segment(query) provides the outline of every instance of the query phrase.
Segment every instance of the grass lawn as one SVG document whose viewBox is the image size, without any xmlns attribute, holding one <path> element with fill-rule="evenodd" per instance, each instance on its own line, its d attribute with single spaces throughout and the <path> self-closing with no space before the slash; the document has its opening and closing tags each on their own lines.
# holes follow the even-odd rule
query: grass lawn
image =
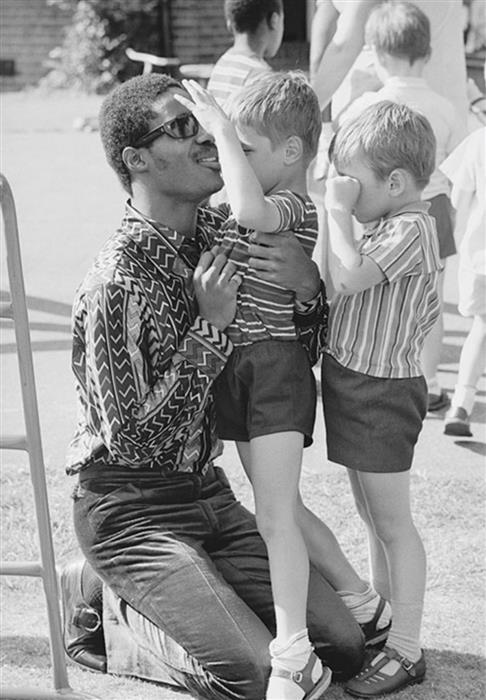
<svg viewBox="0 0 486 700">
<path fill-rule="evenodd" d="M 485 697 L 484 630 L 484 490 L 474 483 L 457 478 L 439 484 L 433 479 L 415 476 L 413 480 L 414 500 L 417 523 L 424 538 L 429 560 L 428 590 L 424 618 L 424 642 L 428 663 L 428 678 L 423 685 L 410 688 L 399 696 L 405 700 L 416 698 L 431 700 L 481 699 Z M 8 578 L 2 582 L 3 637 L 2 648 L 2 683 L 27 684 L 49 687 L 49 653 L 40 583 L 26 579 Z M 346 552 L 362 572 L 366 573 L 365 538 L 358 518 L 355 513 L 346 478 L 340 469 L 323 467 L 322 475 L 307 467 L 303 479 L 303 495 L 318 515 L 324 518 L 339 536 Z M 2 476 L 2 519 L 3 559 L 28 559 L 36 556 L 36 541 L 27 471 L 7 464 Z M 167 688 L 137 681 L 97 675 L 82 671 L 73 665 L 69 668 L 72 688 L 95 694 L 107 700 L 153 700 L 157 699 L 174 700 L 184 695 Z M 77 552 L 72 532 L 69 493 L 71 482 L 61 477 L 57 468 L 48 467 L 49 493 L 58 560 L 62 562 Z M 251 507 L 251 494 L 247 483 L 233 459 L 233 452 L 230 446 L 225 462 L 240 499 Z M 326 695 L 330 700 L 347 697 L 341 687 L 333 686 Z"/>
</svg>

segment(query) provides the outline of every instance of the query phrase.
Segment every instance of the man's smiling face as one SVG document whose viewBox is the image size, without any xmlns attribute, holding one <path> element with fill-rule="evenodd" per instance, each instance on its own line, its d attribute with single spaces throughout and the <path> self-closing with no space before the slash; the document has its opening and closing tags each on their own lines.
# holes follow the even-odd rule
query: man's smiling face
<svg viewBox="0 0 486 700">
<path fill-rule="evenodd" d="M 153 183 L 164 196 L 182 197 L 187 201 L 200 202 L 223 187 L 217 151 L 212 137 L 200 126 L 197 134 L 188 138 L 175 139 L 163 133 L 146 147 L 149 152 L 150 172 L 154 179 Z M 183 89 L 171 88 L 161 95 L 153 106 L 154 116 L 149 123 L 150 130 L 173 119 L 187 111 L 173 96 L 178 93 L 188 97 Z"/>
</svg>

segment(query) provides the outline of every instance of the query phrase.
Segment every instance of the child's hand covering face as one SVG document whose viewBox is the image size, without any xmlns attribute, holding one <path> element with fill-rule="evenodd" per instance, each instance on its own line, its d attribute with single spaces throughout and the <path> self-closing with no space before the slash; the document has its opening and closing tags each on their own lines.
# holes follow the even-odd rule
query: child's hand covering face
<svg viewBox="0 0 486 700">
<path fill-rule="evenodd" d="M 195 115 L 196 118 L 205 131 L 214 136 L 216 131 L 226 125 L 231 123 L 212 95 L 194 80 L 182 80 L 182 84 L 185 90 L 189 93 L 191 100 L 176 93 L 175 98 Z"/>
<path fill-rule="evenodd" d="M 326 210 L 337 209 L 344 210 L 348 212 L 352 211 L 359 197 L 361 187 L 360 183 L 357 179 L 347 176 L 343 176 L 337 175 L 334 169 L 333 176 L 328 179 L 326 185 L 325 204 Z"/>
</svg>

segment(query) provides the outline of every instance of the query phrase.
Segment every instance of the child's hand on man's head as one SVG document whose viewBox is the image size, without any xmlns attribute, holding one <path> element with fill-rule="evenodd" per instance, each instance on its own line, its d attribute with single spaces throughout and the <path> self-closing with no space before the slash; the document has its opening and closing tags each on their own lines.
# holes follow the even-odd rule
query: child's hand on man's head
<svg viewBox="0 0 486 700">
<path fill-rule="evenodd" d="M 205 131 L 214 136 L 216 131 L 221 128 L 230 123 L 228 118 L 211 94 L 194 80 L 182 80 L 182 84 L 184 88 L 190 96 L 191 100 L 179 94 L 174 95 L 176 99 L 195 115 L 198 121 Z"/>
<path fill-rule="evenodd" d="M 335 169 L 333 175 L 326 181 L 325 206 L 326 210 L 337 209 L 352 212 L 360 193 L 361 187 L 360 183 L 357 179 L 347 176 L 343 176 L 337 175 Z"/>
</svg>

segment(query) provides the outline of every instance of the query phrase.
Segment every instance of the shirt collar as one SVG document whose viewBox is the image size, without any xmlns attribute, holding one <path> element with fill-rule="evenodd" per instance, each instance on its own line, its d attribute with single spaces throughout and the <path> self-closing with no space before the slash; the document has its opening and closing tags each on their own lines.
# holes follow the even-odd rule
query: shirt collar
<svg viewBox="0 0 486 700">
<path fill-rule="evenodd" d="M 423 200 L 416 200 L 405 205 L 395 212 L 376 221 L 366 225 L 364 235 L 367 237 L 372 235 L 376 232 L 389 221 L 395 217 L 407 213 L 428 213 L 430 206 L 430 202 Z"/>
<path fill-rule="evenodd" d="M 401 76 L 391 76 L 385 80 L 384 86 L 389 87 L 398 87 L 421 88 L 426 87 L 429 89 L 426 81 L 423 77 Z"/>
<path fill-rule="evenodd" d="M 122 230 L 129 235 L 139 248 L 148 255 L 154 264 L 164 272 L 176 265 L 179 271 L 186 274 L 193 271 L 201 253 L 209 247 L 211 235 L 207 222 L 202 215 L 203 209 L 198 210 L 198 217 L 195 235 L 193 239 L 187 237 L 179 232 L 160 222 L 149 219 L 140 213 L 128 200 L 126 204 L 125 215 L 122 224 Z"/>
</svg>

